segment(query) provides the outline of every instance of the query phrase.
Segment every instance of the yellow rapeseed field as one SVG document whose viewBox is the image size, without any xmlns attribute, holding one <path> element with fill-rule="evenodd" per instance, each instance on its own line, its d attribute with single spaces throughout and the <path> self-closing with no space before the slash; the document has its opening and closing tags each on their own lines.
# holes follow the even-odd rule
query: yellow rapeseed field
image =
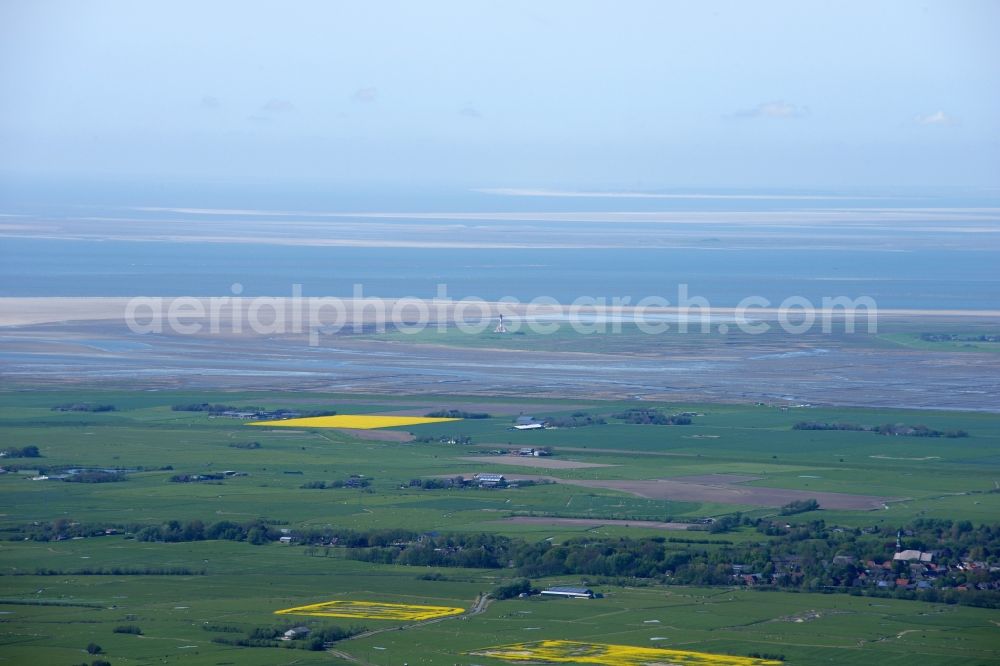
<svg viewBox="0 0 1000 666">
<path fill-rule="evenodd" d="M 253 426 L 290 427 L 333 428 L 362 429 L 373 429 L 400 426 L 414 425 L 461 420 L 456 418 L 441 418 L 406 416 L 394 416 L 338 414 L 338 415 L 266 421 L 257 421 L 248 424 Z"/>
<path fill-rule="evenodd" d="M 706 653 L 682 650 L 638 647 L 625 645 L 590 643 L 560 640 L 545 640 L 541 641 L 500 646 L 476 651 L 474 655 L 491 657 L 511 661 L 554 663 L 596 664 L 604 666 L 643 666 L 650 663 L 684 666 L 778 666 L 782 661 Z"/>
<path fill-rule="evenodd" d="M 316 616 L 387 620 L 406 620 L 419 621 L 460 614 L 465 610 L 461 608 L 438 606 L 417 605 L 364 601 L 343 600 L 325 602 L 275 611 L 275 614 L 282 615 L 286 614 Z"/>
</svg>

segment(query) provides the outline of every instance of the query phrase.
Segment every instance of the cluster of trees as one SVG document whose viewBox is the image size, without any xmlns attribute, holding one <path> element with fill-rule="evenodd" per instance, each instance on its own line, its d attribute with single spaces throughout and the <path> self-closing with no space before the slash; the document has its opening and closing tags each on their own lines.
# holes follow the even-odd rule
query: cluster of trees
<svg viewBox="0 0 1000 666">
<path fill-rule="evenodd" d="M 532 595 L 540 591 L 532 587 L 530 579 L 523 578 L 507 584 L 500 585 L 491 592 L 491 596 L 498 600 L 516 598 L 523 594 Z"/>
<path fill-rule="evenodd" d="M 883 435 L 887 435 L 919 437 L 932 437 L 961 438 L 968 437 L 968 433 L 963 430 L 954 430 L 942 431 L 930 428 L 925 425 L 885 424 L 874 426 L 849 423 L 804 422 L 797 422 L 791 427 L 795 430 L 809 430 L 826 431 L 830 430 L 871 432 Z"/>
<path fill-rule="evenodd" d="M 740 513 L 732 515 L 727 515 L 721 516 L 709 524 L 708 531 L 713 534 L 718 534 L 732 531 L 740 526 L 742 521 L 742 517 Z"/>
<path fill-rule="evenodd" d="M 88 654 L 92 656 L 99 655 L 105 653 L 101 645 L 92 642 L 87 645 L 85 649 Z M 103 659 L 96 659 L 91 662 L 90 666 L 111 666 L 110 662 Z M 84 662 L 79 666 L 88 666 L 86 662 Z"/>
<path fill-rule="evenodd" d="M 426 417 L 437 418 L 449 418 L 472 419 L 485 419 L 492 418 L 490 414 L 483 412 L 469 412 L 461 410 L 451 409 L 435 411 L 425 414 Z"/>
<path fill-rule="evenodd" d="M 176 404 L 171 407 L 172 411 L 189 412 L 206 412 L 210 415 L 218 415 L 230 412 L 243 412 L 259 414 L 265 414 L 271 417 L 280 418 L 286 416 L 306 417 L 327 416 L 335 415 L 337 411 L 329 410 L 293 410 L 282 408 L 271 410 L 254 406 L 238 406 L 206 402 L 202 403 Z"/>
<path fill-rule="evenodd" d="M 87 525 L 77 522 L 65 517 L 61 517 L 49 522 L 35 522 L 25 525 L 8 527 L 4 529 L 6 539 L 13 541 L 31 540 L 44 542 L 56 540 L 62 538 L 103 536 L 108 532 L 106 526 L 92 525 Z"/>
<path fill-rule="evenodd" d="M 230 443 L 228 446 L 232 448 L 241 449 L 257 449 L 261 448 L 261 444 L 256 441 L 252 441 L 248 442 L 238 442 Z"/>
<path fill-rule="evenodd" d="M 825 431 L 832 430 L 855 431 L 871 431 L 873 427 L 850 423 L 840 423 L 818 422 L 803 421 L 795 423 L 792 427 L 793 430 L 808 430 Z"/>
<path fill-rule="evenodd" d="M 98 470 L 82 470 L 67 476 L 62 480 L 69 482 L 90 483 L 102 483 L 126 481 L 127 477 L 125 473 L 120 471 Z"/>
<path fill-rule="evenodd" d="M 449 478 L 414 478 L 409 481 L 408 487 L 429 490 L 457 488 L 462 488 L 465 484 L 465 480 L 461 475 Z"/>
<path fill-rule="evenodd" d="M 142 629 L 137 625 L 120 625 L 113 628 L 113 633 L 121 634 L 138 635 L 142 635 L 143 633 Z"/>
<path fill-rule="evenodd" d="M 603 417 L 593 416 L 586 412 L 579 411 L 573 413 L 569 416 L 550 416 L 540 419 L 551 427 L 566 428 L 581 427 L 595 425 L 603 425 L 607 422 Z"/>
<path fill-rule="evenodd" d="M 898 424 L 884 424 L 874 429 L 875 432 L 882 435 L 901 435 L 915 437 L 930 437 L 963 438 L 968 437 L 968 433 L 962 429 L 954 430 L 942 431 L 930 428 L 924 425 L 920 425 L 910 426 Z"/>
<path fill-rule="evenodd" d="M 441 536 L 426 536 L 399 540 L 382 545 L 372 545 L 366 548 L 352 549 L 348 554 L 349 558 L 368 562 L 414 566 L 428 566 L 478 568 L 505 568 L 515 557 L 515 551 L 524 542 L 497 535 L 472 533 Z"/>
<path fill-rule="evenodd" d="M 345 529 L 324 528 L 295 531 L 295 536 L 301 543 L 317 545 L 332 544 L 349 549 L 358 549 L 380 547 L 386 547 L 394 544 L 407 543 L 419 539 L 419 534 L 409 530 L 395 528 L 364 531 Z"/>
<path fill-rule="evenodd" d="M 28 445 L 23 447 L 8 447 L 0 450 L 0 457 L 13 458 L 39 458 L 41 455 L 38 447 L 34 445 Z"/>
<path fill-rule="evenodd" d="M 612 415 L 612 418 L 619 419 L 631 424 L 652 425 L 690 425 L 692 420 L 689 414 L 681 414 L 667 415 L 655 409 L 643 408 L 631 408 L 623 412 Z"/>
<path fill-rule="evenodd" d="M 322 651 L 330 644 L 340 641 L 368 630 L 364 627 L 356 626 L 346 628 L 335 626 L 328 626 L 313 628 L 304 640 L 284 641 L 279 640 L 292 625 L 285 626 L 255 627 L 242 637 L 217 636 L 211 639 L 213 643 L 244 647 L 280 647 L 305 649 L 313 651 Z M 225 633 L 237 633 L 243 631 L 234 627 L 225 627 L 221 630 Z M 205 628 L 212 631 L 218 629 Z"/>
<path fill-rule="evenodd" d="M 434 490 L 475 487 L 479 487 L 474 480 L 467 480 L 460 476 L 453 477 L 431 478 L 414 478 L 409 481 L 408 487 L 413 488 L 418 488 L 426 490 Z M 552 482 L 545 480 L 540 481 L 530 480 L 519 480 L 517 483 L 519 487 L 527 487 L 535 485 L 547 484 Z"/>
<path fill-rule="evenodd" d="M 205 575 L 205 570 L 196 571 L 185 567 L 171 567 L 167 568 L 153 567 L 116 567 L 102 568 L 86 568 L 74 570 L 60 570 L 41 568 L 36 569 L 31 575 L 44 576 L 105 576 L 145 575 L 164 576 L 184 576 Z"/>
<path fill-rule="evenodd" d="M 372 477 L 362 477 L 353 475 L 345 480 L 325 481 L 315 481 L 304 483 L 299 487 L 303 489 L 325 489 L 354 488 L 368 488 L 372 482 Z"/>
<path fill-rule="evenodd" d="M 207 412 L 212 414 L 216 414 L 231 411 L 259 411 L 259 408 L 253 407 L 238 407 L 230 405 L 205 403 L 191 403 L 189 404 L 176 404 L 171 407 L 172 411 L 199 412 Z"/>
<path fill-rule="evenodd" d="M 817 510 L 820 508 L 819 502 L 814 499 L 810 499 L 806 500 L 795 500 L 781 507 L 780 511 L 780 515 L 792 515 Z"/>
<path fill-rule="evenodd" d="M 417 443 L 443 443 L 469 445 L 473 443 L 472 437 L 463 435 L 453 436 L 455 435 L 441 435 L 436 437 L 430 436 L 424 436 L 416 438 L 413 441 Z"/>
<path fill-rule="evenodd" d="M 201 520 L 193 520 L 182 523 L 175 519 L 162 524 L 131 529 L 137 540 L 149 542 L 182 542 L 210 540 L 246 541 L 256 545 L 260 545 L 275 541 L 281 536 L 281 532 L 263 520 L 258 520 L 245 523 L 238 523 L 226 520 L 220 521 L 207 526 Z"/>
<path fill-rule="evenodd" d="M 65 403 L 53 406 L 51 411 L 70 412 L 108 412 L 117 411 L 116 406 L 109 404 L 94 404 L 83 402 L 79 403 Z"/>
<path fill-rule="evenodd" d="M 633 408 L 611 415 L 612 418 L 639 425 L 691 425 L 691 414 L 672 414 L 668 415 L 656 409 L 649 409 Z"/>
<path fill-rule="evenodd" d="M 222 480 L 226 477 L 221 473 L 209 473 L 187 474 L 173 474 L 169 479 L 170 482 L 181 483 L 187 483 L 205 481 L 217 481 Z"/>
</svg>

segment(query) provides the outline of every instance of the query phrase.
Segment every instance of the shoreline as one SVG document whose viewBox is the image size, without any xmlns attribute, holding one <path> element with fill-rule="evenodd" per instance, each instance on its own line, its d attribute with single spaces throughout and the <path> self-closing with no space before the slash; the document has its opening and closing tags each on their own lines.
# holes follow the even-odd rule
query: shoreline
<svg viewBox="0 0 1000 666">
<path fill-rule="evenodd" d="M 256 299 L 266 300 L 268 306 L 293 311 L 295 300 L 307 303 L 312 299 L 333 298 L 347 306 L 349 310 L 362 309 L 362 321 L 371 321 L 363 306 L 380 302 L 391 308 L 397 304 L 422 302 L 447 322 L 455 322 L 456 306 L 462 301 L 426 299 L 407 297 L 388 298 L 316 297 L 260 296 L 254 297 L 177 295 L 173 296 L 92 296 L 0 297 L 0 327 L 8 327 L 75 322 L 123 320 L 129 302 L 138 299 L 164 304 L 173 299 L 192 299 L 199 302 L 206 312 L 210 311 L 210 303 L 216 303 L 218 315 L 232 317 L 235 306 L 245 315 Z M 510 303 L 477 300 L 466 302 L 487 311 L 478 315 L 497 318 L 501 310 L 519 317 L 559 317 L 582 316 L 634 317 L 640 315 L 697 319 L 704 316 L 715 319 L 735 317 L 743 313 L 749 320 L 769 320 L 777 318 L 784 311 L 775 307 L 741 309 L 734 307 L 683 308 L 678 306 L 652 307 L 556 304 Z M 889 319 L 924 318 L 1000 319 L 1000 310 L 881 308 L 876 311 L 877 317 Z M 816 315 L 843 319 L 845 312 L 838 308 L 814 308 Z M 856 316 L 860 319 L 868 317 L 863 309 Z M 197 318 L 184 314 L 186 320 Z"/>
</svg>

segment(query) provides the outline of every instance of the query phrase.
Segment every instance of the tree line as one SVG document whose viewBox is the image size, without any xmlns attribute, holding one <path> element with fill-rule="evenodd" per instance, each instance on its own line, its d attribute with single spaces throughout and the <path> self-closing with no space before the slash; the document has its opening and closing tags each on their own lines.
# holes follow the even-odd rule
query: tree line
<svg viewBox="0 0 1000 666">
<path fill-rule="evenodd" d="M 688 413 L 681 414 L 667 415 L 655 409 L 641 408 L 631 408 L 623 412 L 614 414 L 613 413 L 612 418 L 618 419 L 630 424 L 649 425 L 688 425 L 692 423 L 691 417 Z"/>
<path fill-rule="evenodd" d="M 329 416 L 337 415 L 335 410 L 294 410 L 282 408 L 270 410 L 261 407 L 251 406 L 236 406 L 224 404 L 203 402 L 199 403 L 176 404 L 171 407 L 171 411 L 182 412 L 206 412 L 212 416 L 235 412 L 242 412 L 258 414 L 265 414 L 271 417 L 279 418 L 285 416 L 306 417 Z"/>
<path fill-rule="evenodd" d="M 736 572 L 759 574 L 762 587 L 815 591 L 838 591 L 856 594 L 890 594 L 899 597 L 1000 608 L 1000 523 L 975 525 L 968 521 L 920 519 L 906 525 L 851 528 L 828 526 L 822 519 L 799 525 L 733 516 L 742 529 L 754 529 L 762 536 L 759 541 L 698 543 L 694 540 L 659 537 L 625 538 L 580 537 L 556 544 L 485 533 L 430 535 L 404 529 L 356 530 L 331 528 L 298 530 L 282 529 L 263 519 L 241 523 L 225 520 L 207 525 L 197 520 L 120 528 L 142 541 L 234 540 L 263 545 L 291 535 L 293 541 L 310 547 L 306 554 L 317 554 L 316 546 L 341 549 L 343 556 L 362 561 L 385 564 L 510 570 L 513 574 L 528 579 L 550 576 L 577 576 L 667 584 L 706 585 L 742 584 Z M 905 548 L 933 552 L 939 572 L 930 589 L 881 591 L 862 584 L 868 561 L 888 576 L 907 576 L 910 563 L 893 561 L 898 530 L 904 535 Z M 16 540 L 31 538 L 38 540 L 106 532 L 61 519 L 60 525 L 43 526 L 25 525 L 7 537 Z"/>
<path fill-rule="evenodd" d="M 7 458 L 37 458 L 42 457 L 39 448 L 35 445 L 28 445 L 23 447 L 7 447 L 0 450 L 0 457 Z"/>
<path fill-rule="evenodd" d="M 577 411 L 568 416 L 547 416 L 540 419 L 550 427 L 559 428 L 568 428 L 583 427 L 595 425 L 605 425 L 607 420 L 602 417 L 592 415 L 587 412 Z"/>
<path fill-rule="evenodd" d="M 884 424 L 877 426 L 864 425 L 851 423 L 835 423 L 802 421 L 792 425 L 792 430 L 841 431 L 854 431 L 871 432 L 882 435 L 918 437 L 927 437 L 964 438 L 969 436 L 967 432 L 961 429 L 943 431 L 930 428 L 922 424 L 915 425 L 897 424 Z"/>
<path fill-rule="evenodd" d="M 474 420 L 479 419 L 487 419 L 492 417 L 489 413 L 481 412 L 470 412 L 462 410 L 451 409 L 439 410 L 425 414 L 425 417 L 436 418 L 447 418 L 470 419 Z"/>
<path fill-rule="evenodd" d="M 69 412 L 89 412 L 96 413 L 117 411 L 117 408 L 111 404 L 94 404 L 82 402 L 76 403 L 64 403 L 56 405 L 51 408 L 52 411 Z"/>
</svg>

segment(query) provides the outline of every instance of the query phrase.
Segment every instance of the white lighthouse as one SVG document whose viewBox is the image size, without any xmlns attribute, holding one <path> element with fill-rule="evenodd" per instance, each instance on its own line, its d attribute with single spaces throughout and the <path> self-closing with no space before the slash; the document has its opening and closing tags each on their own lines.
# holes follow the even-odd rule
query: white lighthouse
<svg viewBox="0 0 1000 666">
<path fill-rule="evenodd" d="M 508 332 L 504 325 L 503 320 L 503 316 L 501 313 L 499 316 L 499 322 L 495 329 L 494 328 L 494 333 L 498 333 L 502 334 Z"/>
</svg>

